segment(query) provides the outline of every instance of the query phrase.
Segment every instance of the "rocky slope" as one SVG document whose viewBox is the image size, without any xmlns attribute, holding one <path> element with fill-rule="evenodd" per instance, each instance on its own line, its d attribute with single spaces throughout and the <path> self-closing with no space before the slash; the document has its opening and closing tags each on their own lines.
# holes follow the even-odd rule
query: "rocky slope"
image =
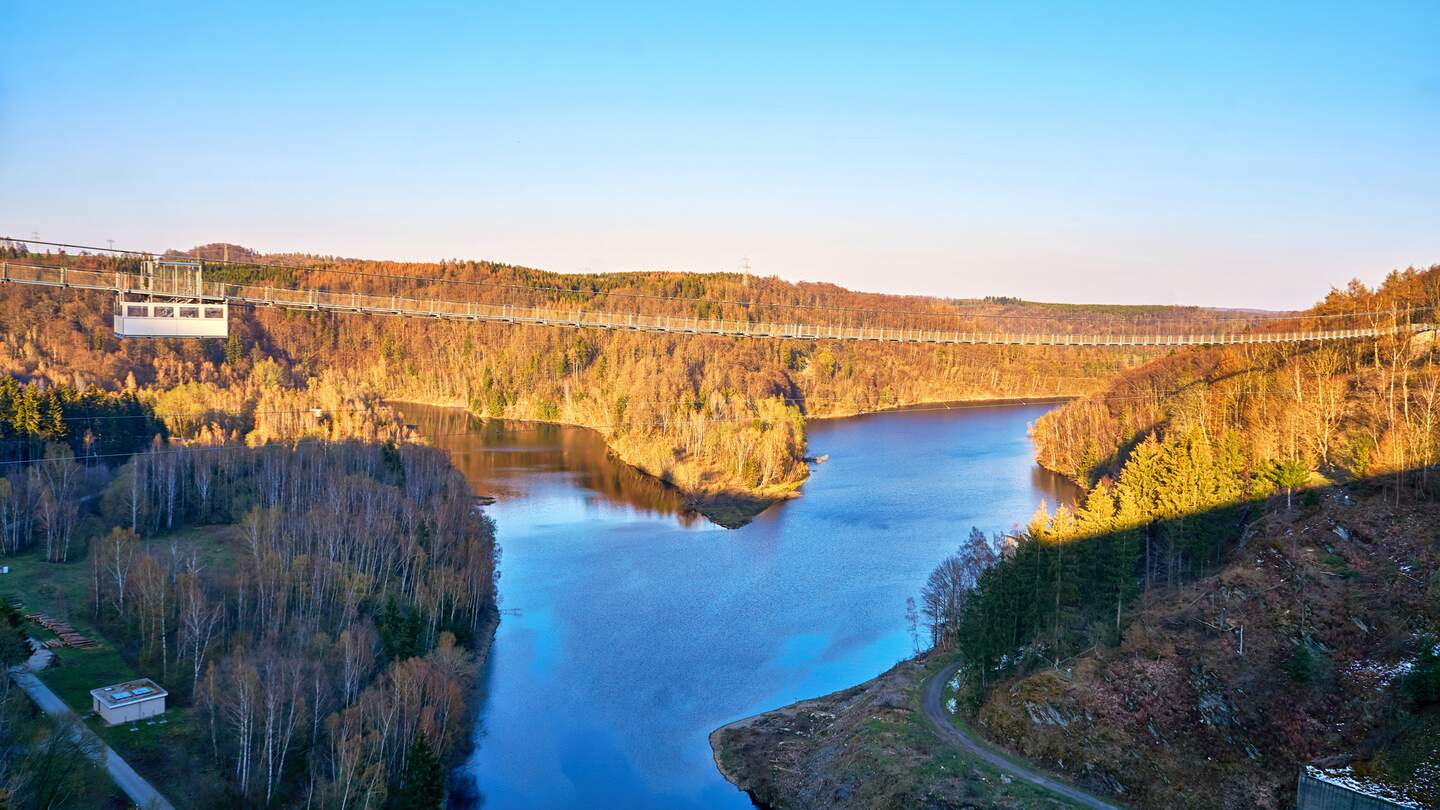
<svg viewBox="0 0 1440 810">
<path fill-rule="evenodd" d="M 1395 506 L 1378 493 L 1351 493 L 1337 487 L 1287 511 L 1282 504 L 1253 524 L 1229 562 L 1213 575 L 1179 588 L 1153 592 L 1118 644 L 995 685 L 969 720 L 971 728 L 1029 761 L 1122 804 L 1145 808 L 1287 808 L 1293 805 L 1298 770 L 1307 763 L 1343 768 L 1429 807 L 1440 801 L 1440 711 L 1415 707 L 1401 687 L 1440 617 L 1440 506 L 1429 503 Z M 912 660 L 861 686 L 745 720 L 711 735 L 718 761 L 728 777 L 763 805 L 774 807 L 937 807 L 1036 806 L 1012 795 L 1015 788 L 941 744 L 918 716 L 915 691 L 937 664 Z"/>
<path fill-rule="evenodd" d="M 948 746 L 935 735 L 920 711 L 920 685 L 944 663 L 939 659 L 906 661 L 871 681 L 817 699 L 805 701 L 731 724 L 712 732 L 711 742 L 719 769 L 760 806 L 780 810 L 807 808 L 987 808 L 1006 809 L 1068 807 L 1038 790 L 999 773 L 995 769 Z"/>
<path fill-rule="evenodd" d="M 1062 670 L 1047 669 L 997 685 L 979 710 L 975 725 L 1014 751 L 1143 807 L 1285 808 L 1292 805 L 1299 766 L 1313 761 L 1357 767 L 1381 780 L 1406 784 L 1419 802 L 1440 801 L 1433 778 L 1440 775 L 1440 727 L 1431 713 L 1409 711 L 1399 686 L 1440 615 L 1440 548 L 1437 544 L 1440 510 L 1433 504 L 1393 506 L 1378 496 L 1331 490 L 1309 507 L 1273 511 L 1251 528 L 1247 540 L 1223 570 L 1171 594 L 1156 595 L 1132 622 L 1121 645 L 1085 656 Z"/>
</svg>

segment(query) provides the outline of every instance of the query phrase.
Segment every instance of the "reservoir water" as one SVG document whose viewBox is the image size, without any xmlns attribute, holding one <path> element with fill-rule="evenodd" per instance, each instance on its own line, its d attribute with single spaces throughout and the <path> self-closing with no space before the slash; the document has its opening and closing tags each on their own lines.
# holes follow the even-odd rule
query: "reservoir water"
<svg viewBox="0 0 1440 810">
<path fill-rule="evenodd" d="M 448 450 L 479 493 L 498 498 L 487 510 L 499 526 L 502 618 L 485 672 L 473 753 L 462 767 L 488 808 L 588 807 L 745 808 L 751 803 L 717 773 L 706 736 L 724 722 L 866 681 L 913 651 L 905 619 L 905 599 L 918 593 L 929 570 L 975 526 L 992 533 L 1025 523 L 1041 501 L 1072 500 L 1073 488 L 1035 466 L 1026 426 L 1052 405 L 1019 405 L 907 411 L 809 423 L 810 452 L 830 459 L 814 466 L 801 498 L 773 507 L 743 529 L 725 530 L 686 510 L 672 491 L 610 458 L 598 434 L 579 428 L 477 420 L 451 410 L 405 405 L 399 407 L 434 444 Z"/>
</svg>

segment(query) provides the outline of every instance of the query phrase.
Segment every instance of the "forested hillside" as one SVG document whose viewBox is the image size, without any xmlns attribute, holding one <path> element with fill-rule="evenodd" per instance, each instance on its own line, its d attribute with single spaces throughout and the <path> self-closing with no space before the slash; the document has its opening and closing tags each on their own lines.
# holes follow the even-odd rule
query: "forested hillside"
<svg viewBox="0 0 1440 810">
<path fill-rule="evenodd" d="M 0 378 L 0 553 L 10 570 L 0 582 L 7 620 L 30 616 L 23 632 L 61 645 L 56 622 L 79 629 L 40 677 L 83 715 L 91 688 L 146 674 L 171 693 L 165 722 L 136 736 L 123 727 L 97 730 L 180 806 L 381 806 L 402 791 L 423 806 L 438 806 L 447 762 L 465 735 L 473 681 L 496 617 L 494 526 L 475 510 L 474 493 L 441 452 L 418 446 L 391 410 L 332 371 L 245 343 L 115 341 L 109 330 L 107 297 L 9 289 L 0 302 L 4 378 Z M 107 779 L 84 764 L 54 765 L 81 752 L 60 724 L 33 717 L 18 694 L 0 693 L 0 724 L 22 736 L 19 746 L 0 746 L 0 805 L 81 806 L 105 800 L 83 782 Z M 23 661 L 24 649 L 4 647 L 5 664 Z"/>
<path fill-rule="evenodd" d="M 1429 808 L 1440 801 L 1440 584 L 1436 528 L 1440 513 L 1434 501 L 1389 503 L 1384 492 L 1310 491 L 1288 511 L 1281 502 L 1236 533 L 1222 566 L 1175 587 L 1140 588 L 1122 616 L 1121 636 L 1113 635 L 1113 604 L 1087 611 L 1077 596 L 1063 596 L 1064 623 L 1092 621 L 1098 646 L 1076 649 L 1055 661 L 1048 637 L 1018 648 L 1023 660 L 1015 667 L 995 666 L 990 687 L 973 693 L 972 727 L 1030 760 L 1069 775 L 1085 787 L 1138 808 L 1291 809 L 1299 770 L 1307 764 Z M 1071 546 L 1078 555 L 1103 554 L 1104 543 Z"/>
<path fill-rule="evenodd" d="M 622 459 L 679 487 L 716 519 L 735 526 L 771 500 L 791 495 L 806 476 L 804 418 L 841 415 L 927 401 L 1073 395 L 1091 392 L 1112 375 L 1156 355 L 1153 350 L 1010 347 L 951 347 L 746 340 L 423 321 L 315 313 L 237 310 L 228 343 L 116 341 L 109 333 L 109 299 L 97 294 L 13 290 L 0 303 L 0 363 L 13 374 L 69 383 L 168 391 L 186 383 L 185 392 L 168 394 L 174 408 L 242 434 L 260 427 L 261 414 L 301 399 L 371 402 L 381 397 L 463 406 L 480 415 L 571 423 L 596 428 Z M 1079 332 L 1183 322 L 1204 327 L 1222 314 L 1193 309 L 1040 305 L 1003 299 L 969 302 L 856 293 L 826 284 L 797 284 L 736 274 L 631 273 L 569 276 L 483 262 L 395 263 L 307 256 L 254 256 L 215 244 L 191 252 L 205 258 L 254 259 L 256 264 L 214 264 L 206 272 L 216 280 L 314 284 L 328 289 L 522 305 L 539 303 L 696 317 L 961 329 L 1002 328 Z M 272 402 L 227 392 L 237 387 L 265 390 L 253 377 L 269 360 L 279 364 L 259 376 L 292 392 Z M 31 256 L 27 259 L 107 267 L 98 256 Z"/>
<path fill-rule="evenodd" d="M 1320 346 L 1210 349 L 1177 353 L 1124 375 L 1102 393 L 1067 404 L 1038 421 L 1033 431 L 1040 461 L 1089 489 L 1082 504 L 1038 513 L 1021 535 L 991 542 L 977 536 L 936 571 L 925 588 L 924 607 L 939 647 L 958 651 L 965 661 L 959 691 L 978 707 L 977 723 L 1006 744 L 1142 806 L 1283 807 L 1292 800 L 1297 766 L 1314 760 L 1343 765 L 1430 802 L 1440 797 L 1432 646 L 1440 635 L 1440 552 L 1436 448 L 1440 443 L 1440 380 L 1433 332 Z M 1374 313 L 1376 319 L 1434 322 L 1440 298 L 1440 267 L 1392 274 L 1379 288 L 1335 291 L 1311 313 Z"/>
<path fill-rule="evenodd" d="M 1202 435 L 1210 446 L 1233 440 L 1251 468 L 1291 460 L 1323 472 L 1363 478 L 1415 469 L 1425 485 L 1437 451 L 1437 428 L 1440 424 L 1440 380 L 1434 367 L 1435 334 L 1402 332 L 1384 339 L 1301 347 L 1247 346 L 1182 352 L 1124 375 L 1100 393 L 1068 405 L 1042 418 L 1033 433 L 1040 463 L 1087 486 L 1118 471 L 1135 446 L 1151 435 L 1159 439 L 1191 433 Z M 1316 316 L 1346 316 L 1346 322 L 1368 321 L 1380 326 L 1410 322 L 1434 322 L 1440 309 L 1440 268 L 1393 273 L 1374 291 L 1356 283 L 1331 293 L 1311 311 Z"/>
</svg>

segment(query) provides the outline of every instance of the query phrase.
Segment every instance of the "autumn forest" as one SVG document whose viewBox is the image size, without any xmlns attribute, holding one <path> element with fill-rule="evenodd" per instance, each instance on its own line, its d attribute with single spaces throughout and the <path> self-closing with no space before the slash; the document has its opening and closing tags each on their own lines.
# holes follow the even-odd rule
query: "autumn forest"
<svg viewBox="0 0 1440 810">
<path fill-rule="evenodd" d="M 1393 273 L 1381 286 L 1337 289 L 1311 310 L 1265 321 L 1216 309 L 1048 305 L 1003 298 L 963 301 L 882 295 L 738 274 L 563 275 L 485 262 L 400 263 L 290 254 L 262 255 L 219 243 L 184 252 L 213 279 L 467 300 L 743 319 L 802 317 L 816 323 L 1102 332 L 1147 329 L 1281 329 L 1305 323 L 1389 323 L 1394 333 L 1380 339 L 1207 348 L 930 346 L 644 334 L 239 308 L 225 340 L 121 340 L 110 331 L 108 297 L 99 292 L 6 288 L 0 299 L 0 555 L 27 572 L 1 609 L 14 630 L 0 647 L 8 665 L 28 657 L 27 633 L 58 618 L 102 641 L 79 651 L 60 646 L 51 685 L 74 703 L 93 679 L 145 673 L 167 684 L 177 724 L 150 743 L 102 736 L 187 806 L 433 807 L 474 794 L 446 774 L 469 750 L 481 675 L 501 611 L 502 536 L 463 475 L 399 415 L 404 402 L 454 407 L 480 419 L 571 425 L 596 431 L 616 460 L 671 487 L 686 505 L 726 528 L 743 526 L 775 502 L 799 497 L 813 465 L 806 429 L 817 420 L 948 401 L 1063 401 L 1030 427 L 1036 460 L 1084 493 L 1073 503 L 1047 504 L 1008 534 L 955 528 L 959 549 L 936 567 L 909 610 L 920 660 L 960 659 L 952 699 L 996 740 L 1049 763 L 1096 790 L 1111 790 L 1133 764 L 1101 747 L 1078 771 L 1074 752 L 1015 721 L 1015 689 L 1059 692 L 1046 673 L 1139 665 L 1153 641 L 1139 629 L 1227 572 L 1265 522 L 1319 508 L 1319 488 L 1351 485 L 1367 502 L 1418 510 L 1434 496 L 1440 439 L 1440 385 L 1432 333 L 1402 328 L 1401 318 L 1432 321 L 1440 299 L 1440 268 Z M 0 754 L 0 796 L 23 807 L 108 801 L 67 727 L 29 712 L 24 693 L 7 681 L 0 693 L 0 729 L 32 742 Z M 1308 685 L 1341 645 L 1324 635 L 1321 606 L 1292 595 L 1304 618 L 1269 635 L 1252 627 L 1251 650 L 1266 649 Z M 134 258 L 6 246 L 5 260 L 128 269 Z M 1126 786 L 1153 806 L 1196 800 L 1178 775 Z M 1294 731 L 1278 747 L 1288 765 L 1321 750 L 1317 735 Z M 1370 726 L 1397 727 L 1416 707 L 1398 701 Z M 1383 631 L 1398 650 L 1424 628 L 1393 625 Z M 1257 791 L 1282 792 L 1257 765 Z"/>
</svg>

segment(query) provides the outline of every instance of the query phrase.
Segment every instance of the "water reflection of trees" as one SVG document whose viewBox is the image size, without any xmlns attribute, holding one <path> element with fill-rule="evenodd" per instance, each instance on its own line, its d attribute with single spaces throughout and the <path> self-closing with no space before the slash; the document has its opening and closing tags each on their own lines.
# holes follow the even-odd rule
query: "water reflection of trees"
<svg viewBox="0 0 1440 810">
<path fill-rule="evenodd" d="M 454 408 L 404 404 L 399 406 L 407 422 L 413 423 L 424 438 L 451 453 L 453 462 L 481 494 L 504 498 L 523 494 L 512 482 L 535 473 L 563 472 L 574 476 L 575 482 L 608 504 L 674 516 L 684 526 L 692 526 L 704 519 L 686 506 L 678 491 L 616 459 L 598 434 L 591 429 L 572 426 L 482 418 Z"/>
<path fill-rule="evenodd" d="M 1074 482 L 1059 474 L 1035 464 L 1031 468 L 1031 484 L 1034 489 L 1043 493 L 1048 504 L 1073 506 L 1082 500 L 1084 492 Z"/>
</svg>

